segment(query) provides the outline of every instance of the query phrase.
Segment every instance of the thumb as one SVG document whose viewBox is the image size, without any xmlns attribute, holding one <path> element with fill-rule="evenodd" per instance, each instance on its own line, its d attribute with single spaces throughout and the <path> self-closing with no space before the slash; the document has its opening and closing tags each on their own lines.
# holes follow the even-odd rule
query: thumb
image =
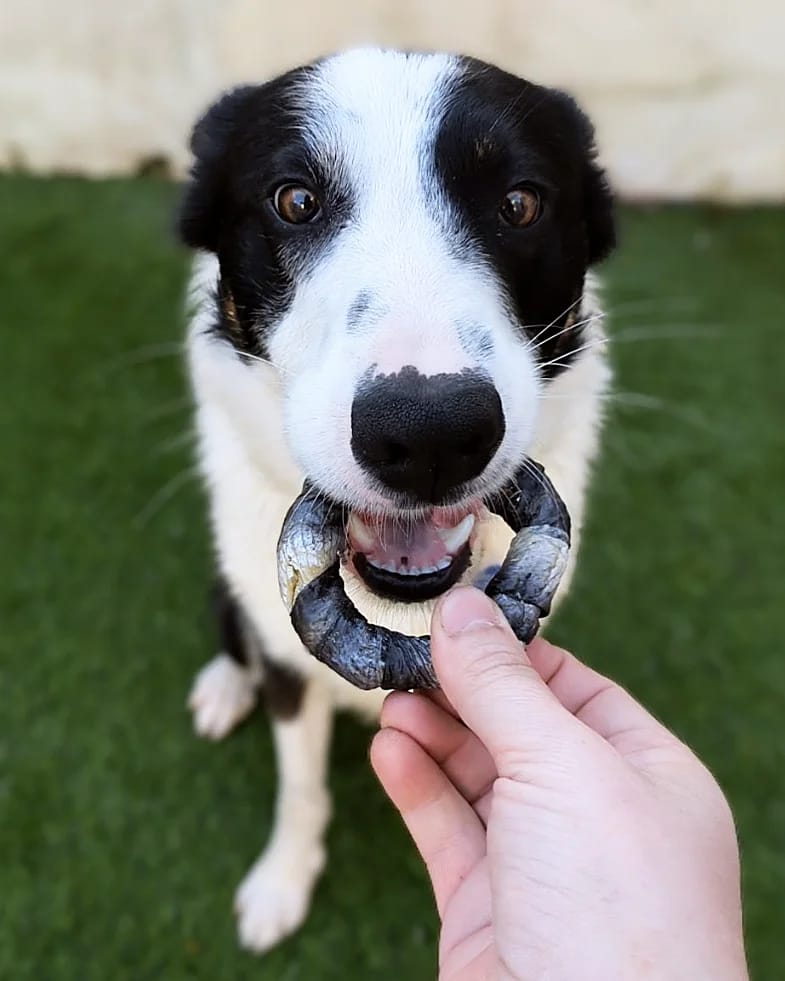
<svg viewBox="0 0 785 981">
<path fill-rule="evenodd" d="M 485 745 L 495 762 L 499 775 L 519 778 L 521 761 L 542 749 L 549 756 L 576 732 L 576 720 L 557 700 L 532 665 L 521 642 L 517 639 L 498 606 L 484 593 L 474 588 L 462 586 L 452 589 L 437 603 L 432 620 L 431 647 L 435 671 L 443 690 L 460 717 Z"/>
</svg>

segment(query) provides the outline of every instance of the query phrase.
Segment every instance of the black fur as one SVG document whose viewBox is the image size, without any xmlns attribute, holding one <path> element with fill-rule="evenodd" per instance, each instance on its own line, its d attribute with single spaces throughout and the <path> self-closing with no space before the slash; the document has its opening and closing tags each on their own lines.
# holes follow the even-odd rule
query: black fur
<svg viewBox="0 0 785 981">
<path fill-rule="evenodd" d="M 280 720 L 288 720 L 294 718 L 299 712 L 302 702 L 305 686 L 302 677 L 294 670 L 264 657 L 264 676 L 262 688 L 262 695 L 267 709 L 272 716 Z"/>
<path fill-rule="evenodd" d="M 243 632 L 242 615 L 239 605 L 231 594 L 228 586 L 224 580 L 219 578 L 213 586 L 212 597 L 213 612 L 217 622 L 219 638 L 219 648 L 239 664 L 248 667 L 249 659 Z"/>
<path fill-rule="evenodd" d="M 213 329 L 240 350 L 265 356 L 265 328 L 285 312 L 291 300 L 294 283 L 342 224 L 350 204 L 345 187 L 338 186 L 308 151 L 293 98 L 294 88 L 314 69 L 308 66 L 291 71 L 264 85 L 239 87 L 224 95 L 197 123 L 190 141 L 195 160 L 179 211 L 179 232 L 186 245 L 218 254 L 221 272 L 220 298 L 231 297 L 231 309 L 220 303 Z M 277 186 L 291 182 L 313 187 L 325 204 L 325 218 L 309 225 L 289 225 L 276 214 L 272 201 Z"/>
<path fill-rule="evenodd" d="M 293 718 L 299 711 L 304 691 L 304 681 L 296 671 L 275 661 L 266 654 L 261 640 L 243 612 L 239 603 L 232 595 L 226 582 L 220 577 L 213 586 L 213 609 L 218 626 L 220 649 L 243 667 L 249 667 L 253 655 L 248 649 L 247 638 L 253 636 L 254 653 L 261 662 L 262 670 L 261 693 L 268 711 L 274 718 L 285 720 Z"/>
<path fill-rule="evenodd" d="M 462 224 L 469 229 L 473 248 L 479 247 L 502 277 L 516 316 L 533 337 L 539 333 L 537 353 L 545 375 L 551 378 L 569 364 L 574 350 L 581 346 L 581 327 L 560 334 L 570 316 L 580 322 L 580 298 L 587 268 L 607 255 L 615 245 L 612 195 L 604 174 L 597 164 L 592 125 L 570 97 L 559 91 L 538 86 L 472 59 L 466 59 L 467 71 L 443 119 L 434 150 L 434 163 Z M 527 183 L 539 190 L 543 207 L 540 218 L 528 228 L 513 228 L 499 217 L 499 207 L 508 189 Z"/>
</svg>

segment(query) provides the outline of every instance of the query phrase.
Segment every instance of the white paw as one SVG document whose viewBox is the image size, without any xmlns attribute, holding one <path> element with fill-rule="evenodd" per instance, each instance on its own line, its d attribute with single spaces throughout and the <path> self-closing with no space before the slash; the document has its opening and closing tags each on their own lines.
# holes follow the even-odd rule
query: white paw
<svg viewBox="0 0 785 981">
<path fill-rule="evenodd" d="M 227 655 L 221 653 L 205 665 L 196 676 L 187 704 L 193 715 L 194 728 L 198 735 L 213 740 L 218 740 L 224 737 L 243 719 L 250 713 L 256 703 L 257 693 L 248 671 Z"/>
<path fill-rule="evenodd" d="M 323 845 L 315 842 L 298 851 L 269 848 L 254 865 L 239 886 L 235 896 L 235 910 L 238 921 L 238 935 L 241 946 L 256 953 L 265 952 L 298 929 L 306 918 L 314 885 L 324 865 L 325 855 Z"/>
</svg>

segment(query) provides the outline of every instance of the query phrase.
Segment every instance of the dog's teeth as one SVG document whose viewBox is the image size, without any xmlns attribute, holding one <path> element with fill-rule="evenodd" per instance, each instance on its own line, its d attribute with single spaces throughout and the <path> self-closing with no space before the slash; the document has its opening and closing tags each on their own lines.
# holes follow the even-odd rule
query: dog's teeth
<svg viewBox="0 0 785 981">
<path fill-rule="evenodd" d="M 408 565 L 398 564 L 392 561 L 381 563 L 370 558 L 367 559 L 368 564 L 377 569 L 394 573 L 403 576 L 413 576 L 411 577 L 433 574 L 450 566 L 453 560 L 450 556 L 445 556 L 437 564 L 421 567 Z"/>
<path fill-rule="evenodd" d="M 468 539 L 473 529 L 475 522 L 475 514 L 468 514 L 458 525 L 450 529 L 439 529 L 438 533 L 443 543 L 446 550 L 454 555 L 461 549 Z"/>
<path fill-rule="evenodd" d="M 351 513 L 348 522 L 348 531 L 353 541 L 362 550 L 370 551 L 376 545 L 376 540 L 372 532 L 361 518 L 356 513 Z"/>
</svg>

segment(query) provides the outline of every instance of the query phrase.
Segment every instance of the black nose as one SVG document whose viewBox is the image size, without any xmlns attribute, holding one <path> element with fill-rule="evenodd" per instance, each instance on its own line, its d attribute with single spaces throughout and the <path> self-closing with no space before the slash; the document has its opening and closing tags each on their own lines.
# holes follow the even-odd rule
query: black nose
<svg viewBox="0 0 785 981">
<path fill-rule="evenodd" d="M 500 398 L 494 386 L 486 378 L 470 372 L 425 377 L 410 366 L 393 375 L 382 376 L 363 386 L 355 397 L 352 407 L 352 452 L 360 466 L 390 488 L 429 503 L 439 503 L 449 499 L 452 491 L 484 470 L 501 442 L 505 431 L 504 415 Z"/>
</svg>

